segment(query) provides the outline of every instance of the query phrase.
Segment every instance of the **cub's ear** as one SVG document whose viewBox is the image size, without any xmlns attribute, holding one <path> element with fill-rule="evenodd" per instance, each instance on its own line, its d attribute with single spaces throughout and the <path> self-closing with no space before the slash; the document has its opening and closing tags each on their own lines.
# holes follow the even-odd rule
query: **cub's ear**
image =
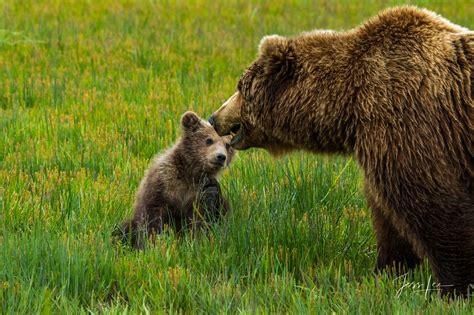
<svg viewBox="0 0 474 315">
<path fill-rule="evenodd" d="M 262 38 L 259 45 L 259 55 L 266 75 L 272 76 L 275 79 L 286 79 L 292 77 L 295 67 L 296 61 L 293 43 L 290 39 L 277 35 L 270 35 Z"/>
<path fill-rule="evenodd" d="M 201 127 L 202 125 L 201 120 L 197 114 L 191 111 L 187 111 L 182 115 L 181 120 L 181 124 L 184 130 L 187 131 L 195 131 Z"/>
</svg>

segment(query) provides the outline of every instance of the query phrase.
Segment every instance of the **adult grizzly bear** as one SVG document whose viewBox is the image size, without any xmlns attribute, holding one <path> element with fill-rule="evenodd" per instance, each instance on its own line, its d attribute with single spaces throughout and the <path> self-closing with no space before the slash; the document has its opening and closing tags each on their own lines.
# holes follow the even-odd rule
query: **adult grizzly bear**
<svg viewBox="0 0 474 315">
<path fill-rule="evenodd" d="M 347 32 L 313 31 L 289 38 L 274 35 L 263 38 L 260 44 L 258 57 L 245 72 L 238 83 L 238 91 L 211 116 L 210 121 L 220 135 L 235 133 L 234 145 L 238 150 L 253 147 L 264 148 L 275 154 L 301 149 L 316 152 L 353 154 L 364 172 L 368 202 L 372 211 L 378 246 L 377 268 L 412 268 L 424 257 L 428 258 L 443 294 L 455 292 L 468 296 L 470 284 L 474 284 L 474 33 L 456 25 L 429 11 L 412 7 L 401 7 L 387 10 L 358 27 Z"/>
</svg>

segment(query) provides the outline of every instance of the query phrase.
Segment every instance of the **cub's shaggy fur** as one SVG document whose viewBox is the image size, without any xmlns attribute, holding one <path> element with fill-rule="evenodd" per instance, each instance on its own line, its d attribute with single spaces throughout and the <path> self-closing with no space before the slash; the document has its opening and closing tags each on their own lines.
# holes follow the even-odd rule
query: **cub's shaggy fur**
<svg viewBox="0 0 474 315">
<path fill-rule="evenodd" d="M 230 163 L 235 152 L 229 145 L 230 137 L 220 137 L 209 123 L 202 120 L 193 112 L 187 112 L 182 117 L 183 136 L 173 147 L 162 154 L 157 156 L 143 178 L 136 196 L 134 217 L 122 225 L 121 236 L 128 239 L 132 245 L 139 248 L 143 246 L 144 237 L 161 232 L 166 224 L 175 227 L 178 232 L 187 226 L 194 228 L 202 226 L 206 222 L 214 221 L 229 210 L 228 204 L 222 195 L 216 178 L 222 169 Z"/>
<path fill-rule="evenodd" d="M 474 32 L 454 24 L 430 11 L 413 7 L 401 7 L 387 10 L 358 27 L 347 32 L 313 31 L 289 38 L 274 35 L 263 38 L 259 48 L 259 55 L 240 79 L 237 92 L 209 119 L 220 135 L 236 132 L 235 148 L 262 147 L 276 154 L 296 149 L 318 152 L 352 154 L 364 171 L 368 203 L 372 211 L 378 246 L 377 267 L 414 267 L 423 257 L 427 258 L 443 293 L 457 292 L 466 295 L 474 282 Z"/>
</svg>

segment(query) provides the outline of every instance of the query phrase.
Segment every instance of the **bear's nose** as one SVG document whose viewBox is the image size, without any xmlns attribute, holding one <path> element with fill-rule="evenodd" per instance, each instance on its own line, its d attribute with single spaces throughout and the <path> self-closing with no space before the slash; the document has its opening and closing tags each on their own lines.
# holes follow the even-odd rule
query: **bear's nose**
<svg viewBox="0 0 474 315">
<path fill-rule="evenodd" d="M 214 115 L 211 115 L 208 120 L 208 122 L 212 125 L 210 126 L 215 126 L 215 120 Z"/>
<path fill-rule="evenodd" d="M 217 161 L 223 163 L 226 159 L 226 155 L 221 153 L 218 153 L 216 157 Z"/>
</svg>

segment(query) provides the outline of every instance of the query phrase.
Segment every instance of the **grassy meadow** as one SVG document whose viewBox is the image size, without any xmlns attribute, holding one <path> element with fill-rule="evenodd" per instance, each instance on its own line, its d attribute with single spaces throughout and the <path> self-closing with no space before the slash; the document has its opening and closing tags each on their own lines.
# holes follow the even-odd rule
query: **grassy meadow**
<svg viewBox="0 0 474 315">
<path fill-rule="evenodd" d="M 356 164 L 350 157 L 322 156 L 298 153 L 274 160 L 265 151 L 252 150 L 241 152 L 222 178 L 223 190 L 229 199 L 233 210 L 225 220 L 200 235 L 177 238 L 173 233 L 161 234 L 156 244 L 141 253 L 115 245 L 110 236 L 115 225 L 131 215 L 134 195 L 144 171 L 153 155 L 172 144 L 179 135 L 179 117 L 185 110 L 194 110 L 205 118 L 234 92 L 239 76 L 256 55 L 256 48 L 262 36 L 275 33 L 289 35 L 315 28 L 343 30 L 354 27 L 381 9 L 400 3 L 415 3 L 436 11 L 456 23 L 474 28 L 474 3 L 468 0 L 432 1 L 259 1 L 111 1 L 66 1 L 0 0 L 0 313 L 9 313 L 294 313 L 473 314 L 474 301 L 445 301 L 436 294 L 434 281 L 427 264 L 411 273 L 398 277 L 374 273 L 376 254 L 375 239 L 362 189 L 362 176 Z"/>
</svg>

